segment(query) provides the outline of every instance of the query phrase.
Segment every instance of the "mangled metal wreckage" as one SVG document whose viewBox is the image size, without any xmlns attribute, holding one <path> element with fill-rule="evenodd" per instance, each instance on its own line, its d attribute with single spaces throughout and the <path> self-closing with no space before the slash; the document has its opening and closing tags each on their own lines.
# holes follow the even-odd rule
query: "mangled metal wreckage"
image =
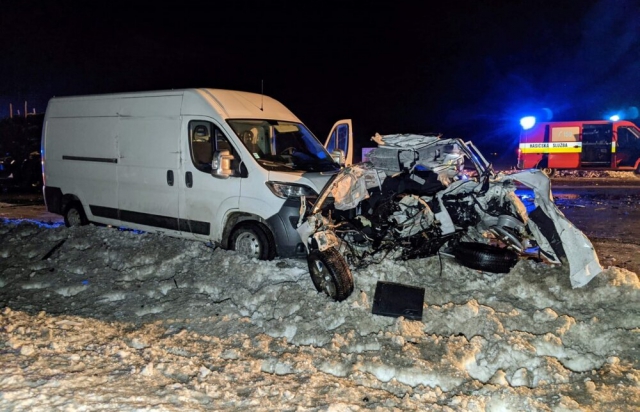
<svg viewBox="0 0 640 412">
<path fill-rule="evenodd" d="M 494 172 L 491 166 L 471 142 L 434 136 L 408 134 L 377 136 L 372 139 L 379 145 L 370 154 L 370 161 L 345 168 L 331 179 L 316 199 L 302 198 L 298 232 L 307 248 L 309 269 L 315 287 L 337 301 L 345 300 L 353 292 L 354 282 L 351 270 L 385 259 L 412 259 L 442 254 L 453 257 L 463 266 L 494 273 L 508 273 L 521 258 L 532 258 L 552 264 L 568 265 L 571 284 L 574 288 L 585 285 L 602 270 L 592 245 L 586 236 L 571 223 L 554 205 L 548 177 L 538 170 L 530 170 L 508 175 Z M 535 208 L 529 212 L 516 193 L 517 182 L 533 190 Z"/>
</svg>

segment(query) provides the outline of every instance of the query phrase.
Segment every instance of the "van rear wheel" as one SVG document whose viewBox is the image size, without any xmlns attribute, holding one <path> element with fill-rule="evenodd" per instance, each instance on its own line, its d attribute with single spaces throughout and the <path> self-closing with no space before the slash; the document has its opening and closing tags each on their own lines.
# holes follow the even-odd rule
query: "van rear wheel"
<svg viewBox="0 0 640 412">
<path fill-rule="evenodd" d="M 245 222 L 238 225 L 231 235 L 229 245 L 231 250 L 234 250 L 242 254 L 262 260 L 272 260 L 275 256 L 275 243 L 272 237 L 267 231 L 268 229 L 262 227 L 256 223 Z"/>
<path fill-rule="evenodd" d="M 63 215 L 64 217 L 64 222 L 66 227 L 75 227 L 87 225 L 89 223 L 81 204 L 78 202 L 70 202 L 66 207 Z"/>
</svg>

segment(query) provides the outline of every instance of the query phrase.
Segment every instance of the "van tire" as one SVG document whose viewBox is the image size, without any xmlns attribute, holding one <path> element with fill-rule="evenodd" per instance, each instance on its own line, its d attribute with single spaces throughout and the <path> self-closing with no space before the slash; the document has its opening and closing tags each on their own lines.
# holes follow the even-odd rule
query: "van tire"
<svg viewBox="0 0 640 412">
<path fill-rule="evenodd" d="M 87 225 L 89 222 L 82 206 L 79 201 L 74 201 L 67 204 L 65 208 L 63 213 L 64 221 L 66 227 L 75 227 Z"/>
<path fill-rule="evenodd" d="M 495 273 L 508 273 L 518 261 L 519 255 L 515 252 L 511 250 L 483 243 L 469 242 L 461 242 L 453 247 L 453 254 L 458 262 L 464 266 L 483 271 Z"/>
<path fill-rule="evenodd" d="M 266 228 L 262 228 L 259 223 L 243 222 L 238 225 L 233 231 L 229 240 L 229 248 L 250 257 L 253 257 L 262 260 L 272 260 L 275 256 L 276 249 L 274 240 Z"/>
<path fill-rule="evenodd" d="M 353 277 L 347 263 L 340 253 L 335 248 L 331 247 L 324 251 L 314 250 L 309 253 L 307 259 L 312 281 L 318 292 L 323 292 L 336 301 L 342 301 L 349 297 L 353 291 L 354 287 Z"/>
</svg>

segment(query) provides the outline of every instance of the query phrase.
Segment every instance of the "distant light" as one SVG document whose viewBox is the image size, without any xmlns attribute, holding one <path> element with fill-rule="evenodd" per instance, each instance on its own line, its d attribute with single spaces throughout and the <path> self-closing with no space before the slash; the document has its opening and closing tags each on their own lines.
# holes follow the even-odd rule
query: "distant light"
<svg viewBox="0 0 640 412">
<path fill-rule="evenodd" d="M 610 116 L 609 120 L 613 121 L 616 122 L 614 121 L 618 121 L 620 120 L 620 116 L 616 114 L 617 115 L 614 115 Z"/>
<path fill-rule="evenodd" d="M 520 125 L 522 126 L 524 130 L 528 130 L 534 126 L 536 122 L 536 118 L 533 116 L 526 116 L 528 117 L 523 117 L 520 121 Z"/>
</svg>

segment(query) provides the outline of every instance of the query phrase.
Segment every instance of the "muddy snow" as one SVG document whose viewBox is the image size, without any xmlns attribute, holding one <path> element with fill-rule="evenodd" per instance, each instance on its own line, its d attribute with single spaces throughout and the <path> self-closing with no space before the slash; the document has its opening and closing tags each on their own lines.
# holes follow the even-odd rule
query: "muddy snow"
<svg viewBox="0 0 640 412">
<path fill-rule="evenodd" d="M 640 284 L 636 273 L 610 266 L 583 288 L 571 289 L 567 267 L 553 267 L 530 260 L 521 260 L 510 273 L 498 275 L 464 268 L 446 256 L 406 261 L 386 261 L 355 272 L 355 292 L 340 304 L 315 291 L 304 260 L 280 259 L 268 262 L 255 260 L 199 242 L 97 226 L 69 228 L 3 221 L 0 230 L 0 410 L 79 411 L 319 410 L 566 411 L 638 410 L 640 404 Z M 374 315 L 372 309 L 376 281 L 391 281 L 425 288 L 422 321 Z"/>
</svg>

